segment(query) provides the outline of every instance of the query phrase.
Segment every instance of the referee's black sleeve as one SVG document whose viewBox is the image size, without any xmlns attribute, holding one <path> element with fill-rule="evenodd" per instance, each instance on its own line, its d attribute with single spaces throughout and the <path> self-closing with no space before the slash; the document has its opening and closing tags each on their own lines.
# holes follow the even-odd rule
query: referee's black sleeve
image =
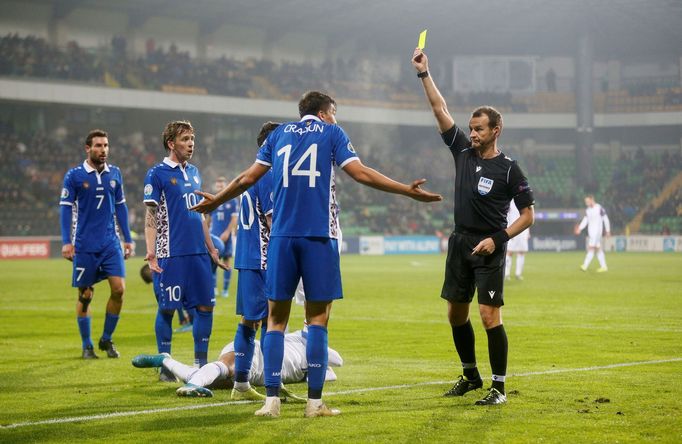
<svg viewBox="0 0 682 444">
<path fill-rule="evenodd" d="M 528 181 L 521 169 L 518 165 L 516 161 L 514 161 L 510 168 L 508 181 L 512 196 L 516 205 L 519 210 L 535 204 L 534 199 L 533 192 L 528 183 Z"/>
<path fill-rule="evenodd" d="M 470 140 L 465 132 L 455 125 L 453 125 L 450 129 L 441 134 L 441 136 L 444 142 L 450 149 L 452 153 L 455 158 L 463 151 L 471 147 L 471 143 Z"/>
</svg>

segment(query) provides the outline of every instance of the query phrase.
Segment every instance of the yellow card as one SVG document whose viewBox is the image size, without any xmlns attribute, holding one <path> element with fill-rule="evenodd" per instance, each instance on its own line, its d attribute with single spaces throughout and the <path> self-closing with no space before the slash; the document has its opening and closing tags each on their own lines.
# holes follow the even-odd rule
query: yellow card
<svg viewBox="0 0 682 444">
<path fill-rule="evenodd" d="M 423 50 L 424 49 L 426 45 L 426 42 L 427 28 L 420 33 L 419 38 L 418 44 L 418 48 Z"/>
</svg>

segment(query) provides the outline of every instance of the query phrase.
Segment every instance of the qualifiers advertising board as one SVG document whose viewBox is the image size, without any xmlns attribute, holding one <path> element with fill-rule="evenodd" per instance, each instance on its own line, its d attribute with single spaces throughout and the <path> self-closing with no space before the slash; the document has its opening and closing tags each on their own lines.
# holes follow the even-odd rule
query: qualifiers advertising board
<svg viewBox="0 0 682 444">
<path fill-rule="evenodd" d="M 50 242 L 46 239 L 28 239 L 16 238 L 14 239 L 0 239 L 0 259 L 38 259 L 49 258 L 50 254 Z"/>
</svg>

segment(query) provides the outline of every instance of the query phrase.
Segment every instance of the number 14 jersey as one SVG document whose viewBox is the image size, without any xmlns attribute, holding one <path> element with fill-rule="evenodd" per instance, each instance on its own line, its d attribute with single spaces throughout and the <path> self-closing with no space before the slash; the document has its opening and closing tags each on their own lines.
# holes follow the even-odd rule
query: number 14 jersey
<svg viewBox="0 0 682 444">
<path fill-rule="evenodd" d="M 340 167 L 359 159 L 348 137 L 341 127 L 323 122 L 315 116 L 307 115 L 298 122 L 290 122 L 282 124 L 270 134 L 258 153 L 256 162 L 272 167 L 273 181 L 273 223 L 271 236 L 338 238 L 338 209 L 334 170 L 335 165 Z"/>
</svg>

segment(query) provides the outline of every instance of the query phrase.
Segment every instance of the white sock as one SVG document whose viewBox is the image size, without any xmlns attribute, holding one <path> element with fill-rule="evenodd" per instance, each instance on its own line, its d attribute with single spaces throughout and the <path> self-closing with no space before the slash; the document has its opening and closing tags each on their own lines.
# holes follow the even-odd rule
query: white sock
<svg viewBox="0 0 682 444">
<path fill-rule="evenodd" d="M 165 358 L 163 361 L 163 367 L 165 368 L 173 374 L 180 380 L 186 383 L 198 369 L 187 365 L 175 360 L 172 358 Z"/>
<path fill-rule="evenodd" d="M 602 249 L 597 252 L 597 258 L 602 269 L 603 268 L 607 268 L 606 262 L 605 259 L 605 255 Z"/>
<path fill-rule="evenodd" d="M 592 260 L 594 256 L 594 251 L 590 250 L 589 250 L 585 258 L 583 266 L 586 268 L 588 267 Z"/>
<path fill-rule="evenodd" d="M 511 272 L 512 262 L 512 257 L 511 255 L 507 255 L 506 257 L 505 266 L 505 277 L 509 277 Z M 517 256 L 517 260 L 518 262 L 518 258 Z"/>
<path fill-rule="evenodd" d="M 520 276 L 522 275 L 525 258 L 525 255 L 521 253 L 517 253 L 516 266 L 516 273 L 515 271 L 516 276 Z"/>
<path fill-rule="evenodd" d="M 203 387 L 206 387 L 222 376 L 226 376 L 228 372 L 227 366 L 221 361 L 215 361 L 205 365 L 196 371 L 187 382 L 188 383 Z"/>
<path fill-rule="evenodd" d="M 235 381 L 234 384 L 234 389 L 235 389 L 242 392 L 246 391 L 250 389 L 250 384 L 248 381 L 244 382 L 239 382 Z"/>
<path fill-rule="evenodd" d="M 323 404 L 321 399 L 314 399 L 308 398 L 307 402 L 309 406 L 310 405 L 314 407 L 318 407 Z"/>
</svg>

